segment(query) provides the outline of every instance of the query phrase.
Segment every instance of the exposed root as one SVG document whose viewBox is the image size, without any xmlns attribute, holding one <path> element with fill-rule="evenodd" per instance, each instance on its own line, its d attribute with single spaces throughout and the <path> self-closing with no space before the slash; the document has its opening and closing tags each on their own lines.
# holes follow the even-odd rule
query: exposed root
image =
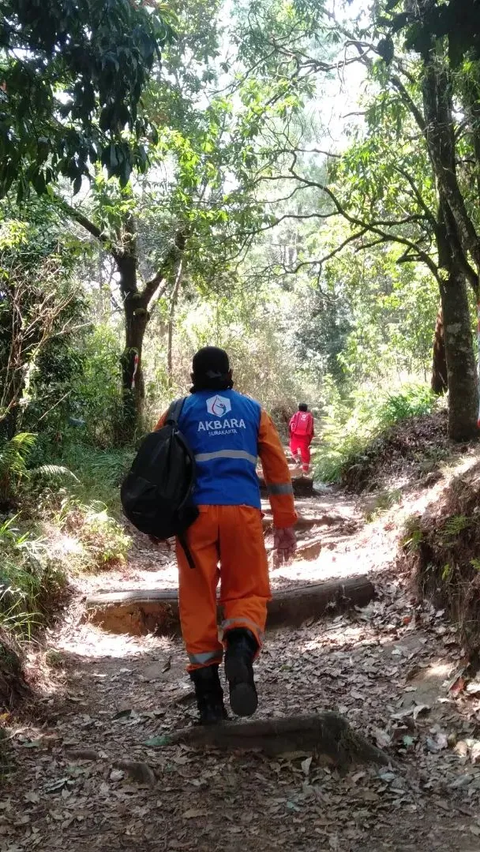
<svg viewBox="0 0 480 852">
<path fill-rule="evenodd" d="M 342 716 L 334 712 L 327 711 L 315 715 L 290 717 L 238 723 L 228 723 L 212 726 L 200 726 L 183 729 L 165 738 L 164 745 L 183 743 L 195 748 L 212 747 L 227 750 L 247 750 L 262 751 L 270 757 L 288 752 L 303 752 L 312 753 L 317 759 L 343 770 L 356 763 L 373 762 L 380 765 L 386 765 L 393 763 L 392 759 L 362 736 L 354 731 Z"/>
</svg>

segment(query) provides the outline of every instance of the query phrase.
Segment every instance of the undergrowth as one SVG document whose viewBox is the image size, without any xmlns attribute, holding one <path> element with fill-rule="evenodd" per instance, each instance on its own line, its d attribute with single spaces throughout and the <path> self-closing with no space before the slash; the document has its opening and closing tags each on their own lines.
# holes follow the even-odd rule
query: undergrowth
<svg viewBox="0 0 480 852">
<path fill-rule="evenodd" d="M 48 540 L 33 532 L 20 530 L 16 516 L 3 521 L 0 526 L 0 626 L 9 631 L 21 636 L 30 638 L 34 630 L 45 623 L 58 602 L 66 585 L 66 576 L 62 567 L 52 556 Z"/>
<path fill-rule="evenodd" d="M 411 383 L 402 386 L 396 393 L 376 388 L 368 390 L 362 388 L 353 392 L 346 397 L 342 397 L 333 387 L 329 388 L 329 401 L 325 408 L 322 424 L 322 441 L 320 447 L 315 450 L 314 458 L 315 476 L 323 482 L 337 482 L 341 480 L 343 472 L 349 466 L 361 461 L 364 454 L 374 439 L 394 424 L 412 417 L 433 412 L 436 400 L 427 384 Z"/>
<path fill-rule="evenodd" d="M 134 448 L 111 449 L 100 449 L 93 445 L 76 440 L 64 440 L 60 448 L 46 436 L 39 436 L 32 454 L 32 466 L 42 469 L 49 463 L 60 469 L 71 471 L 75 478 L 59 476 L 56 481 L 61 483 L 68 493 L 82 504 L 88 504 L 93 501 L 104 504 L 108 511 L 116 516 L 120 515 L 119 487 L 123 478 L 128 470 L 135 454 Z M 47 483 L 44 475 L 39 482 L 40 488 Z"/>
<path fill-rule="evenodd" d="M 131 543 L 120 517 L 119 486 L 133 455 L 133 450 L 99 450 L 91 445 L 71 442 L 59 447 L 45 437 L 38 439 L 33 434 L 11 442 L 4 442 L 0 449 L 0 483 L 4 514 L 0 518 L 0 626 L 19 637 L 28 638 L 40 627 L 46 624 L 62 598 L 70 576 L 81 571 L 104 570 L 124 561 Z"/>
<path fill-rule="evenodd" d="M 0 784 L 11 768 L 11 750 L 6 730 L 0 726 Z"/>
</svg>

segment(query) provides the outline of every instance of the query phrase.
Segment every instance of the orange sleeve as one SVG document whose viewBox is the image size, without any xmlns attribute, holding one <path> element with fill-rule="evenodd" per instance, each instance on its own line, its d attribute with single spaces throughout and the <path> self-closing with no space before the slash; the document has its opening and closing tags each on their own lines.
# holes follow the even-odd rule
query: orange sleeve
<svg viewBox="0 0 480 852">
<path fill-rule="evenodd" d="M 297 522 L 297 516 L 294 505 L 293 491 L 290 473 L 279 435 L 269 415 L 262 410 L 260 423 L 258 443 L 258 450 L 262 465 L 264 477 L 270 502 L 272 509 L 274 525 L 279 528 L 291 527 Z"/>
<path fill-rule="evenodd" d="M 159 431 L 165 424 L 167 417 L 168 414 L 168 410 L 162 414 L 155 427 L 153 431 Z"/>
</svg>

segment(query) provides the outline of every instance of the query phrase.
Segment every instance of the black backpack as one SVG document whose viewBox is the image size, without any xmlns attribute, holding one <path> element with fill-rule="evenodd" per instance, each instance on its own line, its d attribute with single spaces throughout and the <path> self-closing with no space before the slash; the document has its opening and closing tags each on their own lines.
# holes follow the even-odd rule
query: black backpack
<svg viewBox="0 0 480 852">
<path fill-rule="evenodd" d="M 162 540 L 177 536 L 185 552 L 190 567 L 194 567 L 193 559 L 186 544 L 185 531 L 198 516 L 198 510 L 191 500 L 195 484 L 195 461 L 192 451 L 178 428 L 178 422 L 185 400 L 185 397 L 173 403 L 169 410 L 165 425 L 158 431 L 148 434 L 143 440 L 129 472 L 121 486 L 121 500 L 125 516 L 138 530 Z"/>
</svg>

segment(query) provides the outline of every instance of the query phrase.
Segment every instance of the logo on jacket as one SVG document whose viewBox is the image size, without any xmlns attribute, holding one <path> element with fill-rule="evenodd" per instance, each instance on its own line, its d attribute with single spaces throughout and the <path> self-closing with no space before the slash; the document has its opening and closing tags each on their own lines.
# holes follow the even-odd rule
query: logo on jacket
<svg viewBox="0 0 480 852">
<path fill-rule="evenodd" d="M 225 415 L 231 411 L 231 404 L 230 399 L 217 395 L 206 400 L 206 404 L 208 413 L 213 415 L 217 417 L 221 417 Z"/>
</svg>

